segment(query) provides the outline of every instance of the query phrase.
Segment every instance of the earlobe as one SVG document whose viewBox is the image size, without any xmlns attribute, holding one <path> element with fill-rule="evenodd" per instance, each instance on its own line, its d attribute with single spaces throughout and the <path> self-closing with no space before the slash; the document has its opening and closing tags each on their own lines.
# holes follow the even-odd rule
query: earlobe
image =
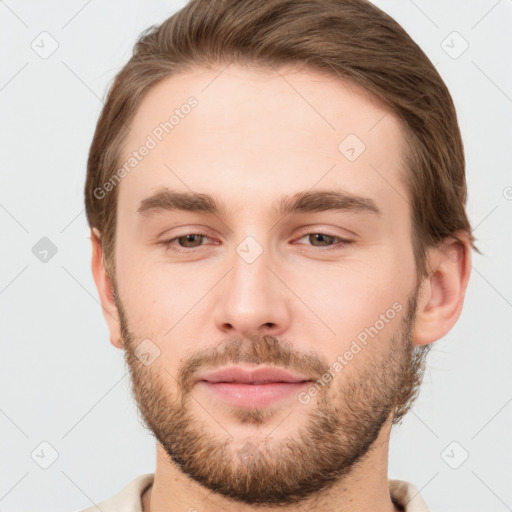
<svg viewBox="0 0 512 512">
<path fill-rule="evenodd" d="M 450 238 L 437 247 L 429 251 L 428 259 L 430 271 L 428 276 L 424 278 L 419 290 L 418 305 L 412 338 L 414 345 L 423 345 L 434 342 L 447 334 L 455 324 L 461 313 L 467 286 L 469 280 L 471 265 L 470 247 L 466 234 L 459 234 L 456 239 Z"/>
<path fill-rule="evenodd" d="M 95 228 L 91 228 L 92 258 L 91 266 L 94 279 L 99 296 L 104 316 L 109 330 L 111 344 L 118 348 L 123 348 L 118 310 L 116 305 L 112 283 L 105 267 L 102 247 L 101 242 L 101 233 Z"/>
</svg>

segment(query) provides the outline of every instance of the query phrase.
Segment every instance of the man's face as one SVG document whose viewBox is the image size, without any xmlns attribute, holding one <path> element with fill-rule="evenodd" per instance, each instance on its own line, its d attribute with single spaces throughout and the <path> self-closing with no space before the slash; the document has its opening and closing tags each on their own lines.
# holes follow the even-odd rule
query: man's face
<svg viewBox="0 0 512 512">
<path fill-rule="evenodd" d="M 397 119 L 358 88 L 317 72 L 282 70 L 278 73 L 232 66 L 224 70 L 198 70 L 168 78 L 149 91 L 133 120 L 119 167 L 141 146 L 150 147 L 119 185 L 116 242 L 116 295 L 127 359 L 139 408 L 164 450 L 183 471 L 205 486 L 245 503 L 290 503 L 324 488 L 347 473 L 366 454 L 384 425 L 388 429 L 394 407 L 412 393 L 412 334 L 417 293 L 408 194 L 400 176 L 405 172 L 401 156 L 403 139 Z M 195 107 L 181 109 L 168 133 L 160 126 L 193 95 Z M 202 200 L 191 203 L 168 193 L 202 194 Z M 269 367 L 288 371 L 286 376 L 250 370 Z M 219 208 L 214 212 L 204 195 L 211 196 Z M 165 207 L 174 199 L 175 209 Z"/>
</svg>

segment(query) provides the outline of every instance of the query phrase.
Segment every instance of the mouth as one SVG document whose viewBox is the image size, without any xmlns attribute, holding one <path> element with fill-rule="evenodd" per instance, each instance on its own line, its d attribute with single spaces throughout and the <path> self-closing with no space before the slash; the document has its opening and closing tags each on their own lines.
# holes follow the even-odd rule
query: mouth
<svg viewBox="0 0 512 512">
<path fill-rule="evenodd" d="M 197 379 L 196 384 L 208 393 L 229 404 L 237 407 L 248 408 L 265 407 L 298 393 L 312 382 L 312 379 L 304 375 L 293 374 L 280 368 L 262 367 L 251 369 L 245 369 L 238 367 L 231 367 L 202 375 Z"/>
</svg>

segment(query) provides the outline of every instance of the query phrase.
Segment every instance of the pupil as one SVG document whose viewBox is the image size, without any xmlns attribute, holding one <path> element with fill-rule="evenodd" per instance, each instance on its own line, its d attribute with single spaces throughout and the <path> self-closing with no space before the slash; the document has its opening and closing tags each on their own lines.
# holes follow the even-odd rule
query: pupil
<svg viewBox="0 0 512 512">
<path fill-rule="evenodd" d="M 321 242 L 327 242 L 332 241 L 333 236 L 332 238 L 331 236 L 318 233 L 319 234 L 314 234 L 313 237 L 316 237 L 316 241 Z"/>
<path fill-rule="evenodd" d="M 195 240 L 196 237 L 200 237 L 201 235 L 190 234 L 183 237 L 182 238 L 185 242 L 185 246 L 188 247 L 189 247 L 189 242 L 193 247 Z"/>
</svg>

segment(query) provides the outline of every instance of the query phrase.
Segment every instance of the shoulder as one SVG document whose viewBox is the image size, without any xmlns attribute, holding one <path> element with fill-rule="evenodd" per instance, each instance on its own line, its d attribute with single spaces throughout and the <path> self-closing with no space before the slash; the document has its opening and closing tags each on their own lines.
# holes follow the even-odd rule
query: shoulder
<svg viewBox="0 0 512 512">
<path fill-rule="evenodd" d="M 147 488 L 153 483 L 154 477 L 154 473 L 149 473 L 138 476 L 131 481 L 121 490 L 113 496 L 101 502 L 94 504 L 90 507 L 79 512 L 97 512 L 99 508 L 103 512 L 142 512 L 141 496 Z"/>
<path fill-rule="evenodd" d="M 409 482 L 400 480 L 390 479 L 389 482 L 390 495 L 403 507 L 404 512 L 429 512 L 429 510 L 419 491 L 415 485 Z"/>
</svg>

